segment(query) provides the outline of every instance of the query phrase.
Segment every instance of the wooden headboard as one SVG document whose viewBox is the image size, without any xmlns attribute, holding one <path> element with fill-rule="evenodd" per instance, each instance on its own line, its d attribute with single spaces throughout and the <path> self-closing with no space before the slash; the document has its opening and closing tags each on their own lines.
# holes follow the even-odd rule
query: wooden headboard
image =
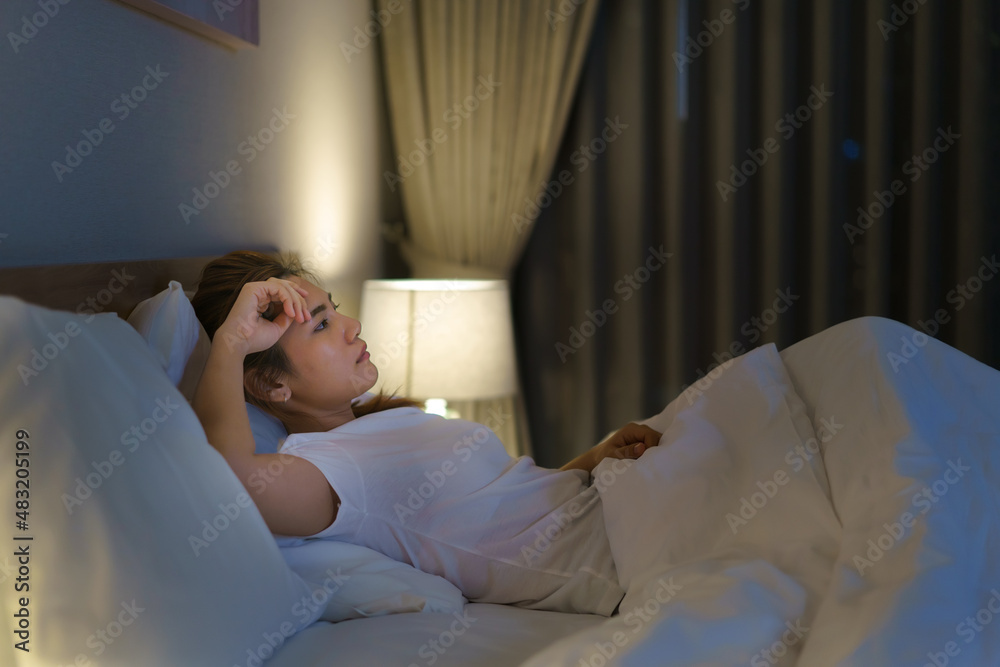
<svg viewBox="0 0 1000 667">
<path fill-rule="evenodd" d="M 129 314 L 136 304 L 166 288 L 170 280 L 180 281 L 185 290 L 195 290 L 203 266 L 215 256 L 127 262 L 115 262 L 91 264 L 70 264 L 6 268 L 0 268 L 0 294 L 16 296 L 28 302 L 51 308 L 74 311 L 85 309 L 97 312 L 115 312 L 124 318 Z"/>
</svg>

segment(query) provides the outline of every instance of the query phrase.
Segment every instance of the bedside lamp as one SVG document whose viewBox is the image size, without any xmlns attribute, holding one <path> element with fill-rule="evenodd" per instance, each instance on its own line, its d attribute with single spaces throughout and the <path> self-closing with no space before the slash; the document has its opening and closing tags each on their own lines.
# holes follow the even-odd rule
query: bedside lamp
<svg viewBox="0 0 1000 667">
<path fill-rule="evenodd" d="M 363 339 L 367 342 L 372 361 L 379 371 L 379 379 L 372 391 L 382 389 L 425 401 L 426 411 L 447 416 L 461 416 L 447 408 L 447 402 L 493 399 L 517 394 L 518 388 L 508 286 L 506 280 L 369 280 L 364 283 L 360 313 Z"/>
</svg>

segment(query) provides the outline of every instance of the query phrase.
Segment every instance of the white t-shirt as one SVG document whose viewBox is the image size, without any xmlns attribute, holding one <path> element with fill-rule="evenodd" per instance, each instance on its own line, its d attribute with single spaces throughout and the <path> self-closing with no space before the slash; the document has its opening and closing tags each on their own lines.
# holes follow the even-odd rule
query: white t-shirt
<svg viewBox="0 0 1000 667">
<path fill-rule="evenodd" d="M 309 460 L 322 471 L 342 501 L 334 523 L 311 537 L 335 539 L 362 545 L 452 582 L 470 601 L 509 604 L 536 609 L 610 615 L 625 593 L 619 586 L 596 487 L 588 486 L 589 475 L 583 471 L 556 471 L 540 468 L 528 456 L 512 460 L 495 434 L 483 425 L 424 413 L 419 408 L 397 408 L 363 416 L 328 432 L 289 435 L 280 451 Z"/>
</svg>

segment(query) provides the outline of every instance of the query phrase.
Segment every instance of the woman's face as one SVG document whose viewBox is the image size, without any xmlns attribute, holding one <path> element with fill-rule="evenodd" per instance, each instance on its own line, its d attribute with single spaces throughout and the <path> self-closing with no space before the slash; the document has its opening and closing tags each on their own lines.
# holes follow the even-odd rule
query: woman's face
<svg viewBox="0 0 1000 667">
<path fill-rule="evenodd" d="M 379 372 L 370 359 L 366 344 L 359 336 L 362 327 L 358 320 L 336 312 L 329 294 L 305 279 L 293 276 L 287 279 L 307 290 L 306 302 L 311 318 L 303 323 L 293 322 L 280 339 L 279 343 L 292 364 L 295 374 L 284 379 L 290 394 L 287 407 L 315 415 L 339 408 L 373 387 Z"/>
</svg>

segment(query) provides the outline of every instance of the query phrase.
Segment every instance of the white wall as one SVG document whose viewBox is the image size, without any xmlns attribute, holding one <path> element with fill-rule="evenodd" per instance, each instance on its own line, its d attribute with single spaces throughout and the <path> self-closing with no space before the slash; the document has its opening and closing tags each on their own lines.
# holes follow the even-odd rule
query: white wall
<svg viewBox="0 0 1000 667">
<path fill-rule="evenodd" d="M 262 0 L 260 45 L 257 49 L 234 51 L 114 0 L 68 0 L 26 44 L 12 45 L 9 33 L 22 33 L 23 18 L 40 12 L 39 0 L 2 0 L 0 8 L 0 235 L 0 265 L 9 266 L 216 254 L 243 247 L 292 249 L 312 261 L 331 288 L 342 288 L 349 308 L 360 294 L 360 280 L 380 274 L 380 156 L 384 148 L 376 43 L 347 60 L 339 45 L 353 40 L 355 27 L 370 21 L 368 0 Z M 205 186 L 211 172 L 223 172 L 231 159 L 241 169 L 204 209 L 186 223 L 178 205 L 193 202 L 192 188 Z M 75 146 L 104 119 L 115 126 L 72 172 L 56 175 L 52 162 L 66 162 L 66 145 Z M 295 116 L 252 161 L 244 141 L 270 124 L 276 108 Z M 147 79 L 147 66 L 168 73 L 126 117 L 119 97 Z"/>
</svg>

